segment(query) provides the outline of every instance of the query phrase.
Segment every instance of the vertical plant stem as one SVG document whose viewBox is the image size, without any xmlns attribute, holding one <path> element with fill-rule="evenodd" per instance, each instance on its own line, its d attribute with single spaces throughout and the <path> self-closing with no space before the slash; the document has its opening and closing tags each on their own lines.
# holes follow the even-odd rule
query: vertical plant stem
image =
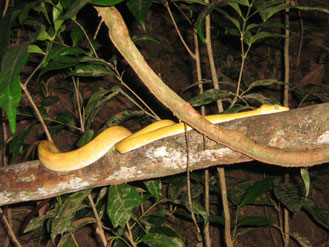
<svg viewBox="0 0 329 247">
<path fill-rule="evenodd" d="M 107 246 L 107 242 L 105 234 L 103 229 L 101 220 L 98 213 L 92 197 L 91 192 L 88 196 L 89 201 L 93 211 L 94 215 L 96 219 L 97 225 L 97 231 L 100 236 L 104 246 L 105 247 Z"/>
<path fill-rule="evenodd" d="M 225 178 L 225 169 L 222 167 L 217 168 L 217 169 L 219 177 L 220 186 L 222 203 L 223 207 L 225 223 L 224 233 L 225 237 L 225 240 L 227 247 L 232 247 L 231 225 L 230 220 L 230 214 L 228 201 L 227 194 L 227 190 Z M 209 60 L 213 85 L 215 89 L 219 89 L 219 85 L 216 70 L 213 54 L 211 38 L 211 22 L 210 15 L 207 15 L 206 20 L 206 44 Z M 223 106 L 222 101 L 218 100 L 217 103 L 218 108 L 218 112 L 222 112 L 223 110 Z M 237 91 L 239 90 L 239 86 L 240 84 L 239 82 Z M 242 72 L 241 71 L 240 74 L 240 78 L 242 74 Z M 205 1 L 209 3 L 209 0 Z"/>
<path fill-rule="evenodd" d="M 8 221 L 5 215 L 2 214 L 4 214 L 1 208 L 0 209 L 0 218 L 2 218 L 2 220 L 7 229 L 9 235 L 12 241 L 15 245 L 15 246 L 22 247 L 19 242 Z"/>
<path fill-rule="evenodd" d="M 226 205 L 223 204 L 224 218 L 225 228 L 224 232 L 226 245 L 228 247 L 233 247 L 231 233 L 230 214 L 228 204 Z M 221 193 L 222 198 L 227 198 L 227 194 L 225 177 L 224 168 L 219 167 L 217 169 L 219 177 Z"/>
</svg>

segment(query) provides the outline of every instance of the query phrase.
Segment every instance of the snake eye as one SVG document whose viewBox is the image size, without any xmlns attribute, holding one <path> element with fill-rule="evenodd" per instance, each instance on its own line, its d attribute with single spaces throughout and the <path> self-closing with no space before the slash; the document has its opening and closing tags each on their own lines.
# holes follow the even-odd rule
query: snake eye
<svg viewBox="0 0 329 247">
<path fill-rule="evenodd" d="M 280 106 L 278 105 L 274 105 L 274 109 L 277 110 L 279 110 Z"/>
</svg>

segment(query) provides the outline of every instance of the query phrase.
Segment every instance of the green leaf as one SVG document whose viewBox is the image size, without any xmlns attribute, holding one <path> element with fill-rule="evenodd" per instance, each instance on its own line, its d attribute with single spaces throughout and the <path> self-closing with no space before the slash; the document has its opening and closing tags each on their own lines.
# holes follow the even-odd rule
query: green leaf
<svg viewBox="0 0 329 247">
<path fill-rule="evenodd" d="M 255 35 L 251 36 L 249 40 L 245 43 L 249 45 L 254 43 L 258 40 L 262 38 L 275 37 L 280 37 L 285 38 L 285 35 L 273 33 L 267 32 L 260 32 Z"/>
<path fill-rule="evenodd" d="M 152 37 L 146 34 L 142 35 L 134 35 L 133 34 L 132 39 L 134 43 L 142 41 L 152 41 L 158 44 L 160 43 L 159 41 Z"/>
<path fill-rule="evenodd" d="M 329 14 L 329 9 L 327 8 L 315 7 L 311 7 L 295 6 L 291 6 L 291 8 L 292 8 L 305 11 L 318 11 L 323 12 Z"/>
<path fill-rule="evenodd" d="M 264 17 L 264 21 L 268 20 L 270 18 L 275 14 L 281 11 L 287 9 L 285 8 L 290 8 L 290 5 L 285 4 L 282 4 L 278 5 L 272 8 L 271 7 L 269 12 L 268 10 L 268 12 Z"/>
<path fill-rule="evenodd" d="M 179 238 L 175 238 L 169 237 L 168 236 L 156 233 L 148 233 L 142 237 L 140 241 L 146 244 L 151 247 L 181 247 L 185 246 L 183 241 Z"/>
<path fill-rule="evenodd" d="M 64 15 L 63 15 L 58 18 L 63 20 L 71 18 L 76 17 L 77 13 L 88 3 L 92 1 L 93 0 L 75 0 L 67 9 Z"/>
<path fill-rule="evenodd" d="M 249 187 L 247 191 L 242 200 L 238 206 L 239 208 L 243 206 L 253 202 L 254 201 L 263 194 L 267 191 L 270 190 L 273 184 L 274 179 L 272 178 L 265 178 L 264 180 L 255 182 L 252 186 Z"/>
<path fill-rule="evenodd" d="M 50 71 L 68 68 L 70 68 L 82 62 L 83 58 L 84 57 L 76 57 L 62 56 L 64 57 L 59 58 L 48 63 L 48 65 L 40 71 L 40 72 L 37 79 L 39 81 L 43 74 L 44 75 L 46 73 Z"/>
<path fill-rule="evenodd" d="M 303 209 L 305 209 L 312 217 L 315 221 L 323 226 L 328 230 L 329 230 L 329 209 L 324 207 L 317 202 L 314 201 L 307 198 L 303 205 Z"/>
<path fill-rule="evenodd" d="M 25 138 L 29 135 L 31 130 L 31 126 L 30 126 L 21 131 L 14 135 L 9 144 L 9 153 L 13 154 L 12 155 L 12 159 L 11 162 L 14 163 L 17 156 L 21 151 L 24 143 Z"/>
<path fill-rule="evenodd" d="M 111 74 L 114 75 L 115 73 L 111 70 L 105 67 L 100 65 L 84 64 L 77 64 L 71 72 L 66 75 L 69 76 L 73 76 L 71 75 L 86 77 L 100 77 L 102 76 Z"/>
<path fill-rule="evenodd" d="M 21 96 L 21 85 L 20 87 L 21 82 L 20 78 L 17 74 L 11 81 L 9 85 L 0 92 L 0 107 L 5 111 L 9 121 L 10 127 L 12 133 L 15 133 L 16 129 L 16 115 Z"/>
<path fill-rule="evenodd" d="M 0 85 L 0 94 L 2 94 L 2 92 L 13 80 L 17 80 L 17 77 L 25 64 L 27 60 L 28 54 L 27 52 L 29 44 L 28 42 L 25 42 L 20 45 L 13 47 L 5 54 L 1 63 Z"/>
<path fill-rule="evenodd" d="M 229 0 L 226 2 L 231 3 L 235 3 L 246 6 L 250 6 L 249 1 L 247 0 Z"/>
<path fill-rule="evenodd" d="M 184 2 L 188 4 L 193 4 L 191 5 L 196 4 L 200 4 L 205 6 L 208 4 L 203 0 L 175 0 L 172 2 Z"/>
<path fill-rule="evenodd" d="M 78 147 L 81 147 L 87 144 L 93 139 L 94 135 L 94 131 L 89 129 L 90 130 L 85 131 L 84 133 L 79 140 L 77 144 Z"/>
<path fill-rule="evenodd" d="M 146 31 L 145 23 L 145 19 L 146 15 L 150 8 L 152 4 L 152 0 L 126 0 L 126 4 L 129 10 L 135 17 L 139 22 L 145 31 Z"/>
<path fill-rule="evenodd" d="M 193 210 L 194 214 L 202 216 L 204 223 L 205 224 L 209 222 L 208 219 L 208 213 L 204 207 L 203 207 L 199 201 L 195 200 L 192 201 Z M 190 206 L 190 205 L 186 199 L 185 206 L 189 211 L 191 211 Z"/>
<path fill-rule="evenodd" d="M 85 198 L 90 194 L 91 190 L 87 190 L 74 193 L 67 197 L 62 206 L 61 206 L 51 224 L 51 230 L 50 228 L 51 235 L 51 239 L 54 241 L 57 235 L 62 235 L 67 232 L 72 232 L 74 228 L 72 225 L 76 212 L 86 206 L 82 203 Z"/>
<path fill-rule="evenodd" d="M 271 99 L 269 99 L 258 93 L 252 93 L 244 95 L 243 94 L 243 98 L 246 99 L 252 99 L 257 101 L 261 103 L 262 104 L 269 104 L 273 105 L 275 104 L 279 104 L 279 101 Z"/>
<path fill-rule="evenodd" d="M 74 27 L 70 33 L 71 41 L 72 41 L 72 45 L 74 48 L 77 44 L 79 40 L 80 41 L 84 36 L 84 35 L 80 28 L 76 27 Z"/>
<path fill-rule="evenodd" d="M 239 32 L 240 34 L 241 32 L 241 27 L 239 21 L 233 17 L 225 11 L 221 9 L 217 8 L 215 8 L 217 12 L 218 12 L 223 15 L 227 18 L 232 22 Z"/>
<path fill-rule="evenodd" d="M 111 99 L 120 93 L 121 89 L 118 85 L 113 84 L 110 90 L 102 89 L 100 89 L 95 93 L 91 96 L 87 103 L 86 108 L 85 115 L 86 113 L 86 123 L 85 121 L 86 128 L 90 128 L 89 127 L 94 117 L 101 108 Z"/>
<path fill-rule="evenodd" d="M 124 1 L 125 0 L 93 0 L 89 3 L 102 6 L 110 6 L 115 5 Z"/>
<path fill-rule="evenodd" d="M 114 227 L 120 226 L 123 228 L 128 220 L 133 216 L 133 209 L 139 206 L 142 202 L 142 198 L 139 194 L 135 188 L 127 184 L 122 184 L 115 186 L 111 186 L 108 193 L 108 198 L 107 213 Z"/>
<path fill-rule="evenodd" d="M 232 2 L 228 2 L 228 5 L 232 7 L 239 15 L 241 17 L 242 17 L 243 20 L 244 18 L 244 17 L 241 10 L 239 6 L 239 4 Z"/>
<path fill-rule="evenodd" d="M 160 179 L 157 179 L 153 180 L 148 180 L 143 182 L 146 187 L 151 194 L 155 197 L 157 202 L 159 202 L 161 200 L 162 196 L 162 184 Z"/>
<path fill-rule="evenodd" d="M 67 110 L 65 111 L 56 117 L 56 121 L 57 121 L 67 126 L 71 126 L 74 127 L 76 126 L 75 119 L 73 115 L 70 111 Z"/>
<path fill-rule="evenodd" d="M 278 81 L 274 79 L 265 79 L 263 80 L 258 80 L 251 83 L 245 92 L 247 92 L 251 90 L 253 88 L 261 86 L 268 86 L 273 84 L 284 85 L 285 83 L 281 81 Z"/>
<path fill-rule="evenodd" d="M 39 46 L 35 45 L 29 45 L 28 50 L 29 55 L 30 53 L 34 53 L 41 54 L 45 55 L 46 53 L 43 51 L 42 50 Z"/>
<path fill-rule="evenodd" d="M 297 185 L 289 183 L 290 184 L 282 183 L 276 183 L 274 186 L 274 193 L 277 199 L 287 207 L 290 211 L 294 213 L 298 212 L 305 202 L 305 197 L 303 191 L 301 191 Z"/>
<path fill-rule="evenodd" d="M 271 1 L 258 0 L 254 0 L 254 5 L 253 5 L 257 10 L 254 14 L 258 12 L 263 21 L 265 21 L 268 17 L 269 12 L 271 11 L 271 7 L 277 5 L 278 5 L 285 2 L 285 0 Z"/>
<path fill-rule="evenodd" d="M 305 190 L 305 197 L 308 197 L 310 190 L 310 175 L 307 168 L 301 168 L 300 171 L 302 178 L 304 182 Z"/>
<path fill-rule="evenodd" d="M 204 29 L 204 23 L 205 17 L 209 14 L 215 9 L 217 2 L 222 2 L 220 1 L 215 1 L 211 3 L 199 14 L 197 19 L 194 25 L 194 27 L 196 30 L 198 34 L 200 39 L 204 42 L 205 42 Z"/>
<path fill-rule="evenodd" d="M 286 27 L 286 26 L 279 22 L 264 22 L 262 23 L 258 23 L 260 24 L 254 23 L 253 23 L 247 26 L 246 31 L 248 31 L 254 28 L 260 27 L 263 28 L 280 28 L 285 29 Z"/>
<path fill-rule="evenodd" d="M 269 226 L 273 224 L 271 220 L 270 219 L 258 216 L 246 216 L 238 221 L 236 227 L 246 226 L 257 227 Z"/>
<path fill-rule="evenodd" d="M 189 100 L 189 103 L 193 106 L 200 106 L 212 103 L 213 102 L 217 101 L 217 100 L 226 98 L 234 94 L 229 91 L 225 90 L 212 89 L 204 91 L 202 94 L 201 94 Z"/>
<path fill-rule="evenodd" d="M 220 216 L 214 215 L 209 215 L 208 217 L 208 221 L 211 223 L 215 223 L 223 225 L 225 224 L 224 218 Z"/>
</svg>

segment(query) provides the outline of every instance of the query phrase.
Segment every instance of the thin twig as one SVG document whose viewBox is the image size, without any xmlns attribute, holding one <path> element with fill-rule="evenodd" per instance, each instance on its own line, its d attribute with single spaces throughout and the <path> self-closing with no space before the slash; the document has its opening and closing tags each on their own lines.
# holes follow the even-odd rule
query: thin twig
<svg viewBox="0 0 329 247">
<path fill-rule="evenodd" d="M 186 125 L 184 122 L 184 129 L 186 144 L 186 164 L 187 178 L 187 182 L 188 198 L 190 209 L 191 217 L 194 223 L 198 233 L 200 233 L 200 229 L 197 223 L 197 221 L 194 213 L 192 200 L 191 191 L 190 175 L 189 164 L 189 154 L 188 141 Z"/>
</svg>

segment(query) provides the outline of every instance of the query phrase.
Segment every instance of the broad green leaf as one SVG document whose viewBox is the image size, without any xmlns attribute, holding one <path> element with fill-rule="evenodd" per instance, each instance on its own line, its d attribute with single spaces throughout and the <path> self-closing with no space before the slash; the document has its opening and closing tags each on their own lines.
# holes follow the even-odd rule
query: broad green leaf
<svg viewBox="0 0 329 247">
<path fill-rule="evenodd" d="M 162 184 L 160 179 L 156 179 L 152 180 L 148 180 L 143 182 L 146 187 L 151 194 L 156 198 L 156 202 L 159 202 L 161 200 L 162 196 Z"/>
<path fill-rule="evenodd" d="M 209 215 L 208 217 L 208 221 L 211 223 L 215 223 L 223 225 L 225 224 L 224 218 L 220 216 L 214 215 Z"/>
<path fill-rule="evenodd" d="M 278 81 L 274 79 L 265 79 L 263 80 L 258 80 L 251 83 L 245 92 L 247 92 L 251 90 L 253 88 L 261 86 L 268 86 L 273 84 L 284 85 L 285 83 L 281 81 Z"/>
<path fill-rule="evenodd" d="M 61 16 L 63 8 L 62 7 L 59 1 L 56 6 L 53 6 L 53 12 L 52 10 L 53 18 L 53 25 L 55 30 L 55 34 L 57 34 L 60 29 L 61 29 L 62 25 L 64 22 L 64 20 L 63 19 L 59 19 L 60 15 Z"/>
<path fill-rule="evenodd" d="M 28 49 L 28 53 L 34 53 L 41 54 L 45 55 L 46 53 L 43 51 L 42 50 L 39 46 L 35 45 L 29 45 Z"/>
<path fill-rule="evenodd" d="M 304 182 L 305 190 L 305 197 L 308 197 L 310 190 L 310 175 L 307 168 L 301 168 L 300 171 L 302 178 Z"/>
<path fill-rule="evenodd" d="M 79 140 L 77 144 L 78 147 L 81 147 L 87 144 L 93 139 L 94 135 L 94 131 L 89 129 L 90 130 L 85 131 L 84 133 Z"/>
<path fill-rule="evenodd" d="M 323 12 L 329 14 L 329 9 L 327 8 L 315 7 L 311 7 L 295 6 L 291 6 L 291 8 L 292 8 L 305 11 L 318 11 Z"/>
<path fill-rule="evenodd" d="M 152 41 L 158 44 L 160 43 L 159 41 L 152 37 L 146 34 L 142 35 L 134 35 L 133 34 L 132 39 L 134 43 L 142 41 Z"/>
<path fill-rule="evenodd" d="M 114 84 L 113 85 L 109 90 L 104 89 L 100 89 L 91 96 L 87 103 L 86 108 L 85 114 L 86 116 L 86 123 L 85 121 L 86 128 L 90 128 L 89 127 L 94 117 L 97 113 L 110 99 L 114 97 L 120 93 L 121 89 L 120 87 Z"/>
<path fill-rule="evenodd" d="M 245 205 L 249 204 L 253 202 L 259 197 L 265 193 L 266 191 L 270 190 L 273 184 L 273 178 L 265 178 L 264 180 L 255 182 L 252 186 L 249 187 L 247 191 L 242 200 L 238 206 L 239 208 Z"/>
<path fill-rule="evenodd" d="M 70 55 L 76 55 L 85 54 L 85 51 L 78 47 L 70 47 L 59 45 L 53 45 L 45 60 L 45 62 L 42 67 L 42 68 L 47 66 L 49 61 L 55 60 L 59 60 L 63 59 L 63 56 Z"/>
<path fill-rule="evenodd" d="M 206 6 L 207 6 L 207 3 L 203 0 L 173 0 L 173 2 L 184 2 L 188 4 L 193 4 L 191 5 L 196 4 L 200 4 Z"/>
<path fill-rule="evenodd" d="M 102 76 L 111 74 L 114 75 L 115 73 L 111 70 L 103 66 L 98 65 L 86 64 L 77 64 L 71 72 L 66 75 L 69 76 L 73 76 L 71 75 L 86 77 L 100 77 Z"/>
<path fill-rule="evenodd" d="M 309 199 L 306 199 L 305 203 L 303 205 L 303 209 L 305 209 L 312 217 L 315 221 L 323 226 L 328 230 L 329 230 L 329 209 L 324 207 L 317 202 Z"/>
<path fill-rule="evenodd" d="M 42 76 L 46 73 L 50 71 L 68 68 L 70 68 L 78 64 L 83 61 L 83 57 L 74 57 L 64 56 L 56 60 L 49 62 L 47 66 L 41 70 L 38 76 L 37 80 L 39 81 Z"/>
<path fill-rule="evenodd" d="M 253 6 L 258 10 L 253 13 L 254 14 L 258 12 L 263 21 L 265 21 L 268 14 L 271 10 L 271 7 L 277 5 L 278 5 L 285 2 L 285 0 L 271 1 L 267 1 L 269 2 L 262 0 L 254 0 L 254 4 Z"/>
<path fill-rule="evenodd" d="M 84 35 L 80 28 L 76 27 L 74 27 L 70 33 L 71 41 L 72 41 L 72 45 L 74 48 L 77 44 L 79 40 L 80 41 L 84 36 Z"/>
<path fill-rule="evenodd" d="M 107 213 L 114 227 L 115 228 L 119 226 L 124 227 L 127 222 L 133 215 L 133 209 L 139 206 L 142 202 L 142 198 L 139 194 L 135 188 L 127 184 L 123 184 L 115 186 L 111 186 L 108 193 L 108 198 Z"/>
<path fill-rule="evenodd" d="M 287 207 L 287 209 L 294 213 L 298 212 L 304 204 L 305 203 L 305 199 L 304 192 L 296 185 L 291 183 L 285 184 L 287 183 L 276 183 L 274 186 L 274 193 L 277 199 L 283 204 Z"/>
<path fill-rule="evenodd" d="M 198 34 L 200 39 L 204 42 L 205 42 L 204 29 L 204 25 L 205 17 L 213 11 L 216 7 L 216 3 L 222 1 L 215 1 L 211 3 L 199 14 L 197 19 L 194 25 L 194 27 L 196 30 Z"/>
<path fill-rule="evenodd" d="M 22 150 L 25 138 L 29 135 L 32 127 L 30 126 L 21 131 L 14 135 L 9 144 L 9 153 L 13 154 L 12 155 L 12 159 L 11 162 L 14 163 L 17 156 L 21 151 Z"/>
<path fill-rule="evenodd" d="M 70 111 L 67 110 L 65 111 L 56 117 L 56 121 L 61 123 L 67 126 L 71 126 L 74 127 L 76 126 L 75 119 L 73 115 Z"/>
<path fill-rule="evenodd" d="M 37 38 L 36 39 L 36 40 L 43 41 L 48 40 L 52 40 L 52 38 L 46 30 L 46 27 L 44 25 L 40 25 L 40 32 Z"/>
<path fill-rule="evenodd" d="M 193 210 L 194 214 L 202 216 L 203 220 L 204 225 L 205 224 L 209 222 L 208 219 L 208 213 L 204 207 L 203 207 L 199 201 L 195 200 L 192 201 Z M 186 208 L 190 211 L 191 211 L 190 204 L 189 206 L 188 200 L 186 200 L 185 205 Z"/>
<path fill-rule="evenodd" d="M 126 0 L 126 4 L 129 10 L 135 17 L 141 25 L 143 27 L 144 31 L 146 31 L 145 22 L 146 15 L 150 8 L 152 4 L 152 0 Z"/>
<path fill-rule="evenodd" d="M 64 15 L 60 16 L 59 19 L 67 19 L 71 18 L 76 17 L 77 13 L 88 3 L 92 1 L 93 0 L 75 0 L 67 9 Z"/>
<path fill-rule="evenodd" d="M 179 238 L 175 237 L 177 238 L 168 237 L 168 236 L 156 233 L 148 233 L 142 237 L 140 241 L 146 244 L 151 247 L 181 247 L 185 246 L 183 241 Z"/>
<path fill-rule="evenodd" d="M 117 114 L 116 114 L 106 121 L 106 123 L 102 128 L 100 131 L 102 131 L 107 128 L 111 126 L 115 126 L 120 125 L 120 124 L 128 119 L 141 117 L 145 115 L 145 112 L 143 111 L 138 111 L 124 110 Z"/>
<path fill-rule="evenodd" d="M 244 18 L 244 17 L 241 10 L 239 6 L 239 4 L 232 2 L 228 2 L 228 5 L 232 7 L 239 15 L 243 20 Z"/>
<path fill-rule="evenodd" d="M 201 94 L 189 100 L 189 103 L 193 106 L 200 106 L 204 105 L 217 101 L 217 100 L 226 98 L 230 96 L 235 95 L 229 91 L 225 90 L 211 89 L 205 91 Z"/>
<path fill-rule="evenodd" d="M 273 33 L 267 32 L 260 32 L 255 35 L 251 36 L 247 43 L 245 44 L 252 44 L 256 42 L 258 40 L 262 38 L 274 37 L 278 37 L 285 38 L 285 35 Z"/>
<path fill-rule="evenodd" d="M 241 32 L 241 27 L 239 21 L 233 17 L 225 11 L 221 9 L 217 8 L 215 8 L 217 12 L 218 12 L 223 15 L 227 18 L 232 22 L 239 32 Z"/>
<path fill-rule="evenodd" d="M 74 217 L 77 211 L 87 206 L 83 204 L 83 200 L 90 194 L 91 190 L 90 189 L 88 190 L 82 191 L 72 194 L 66 198 L 63 204 L 60 208 L 56 216 L 53 220 L 51 224 L 51 239 L 54 241 L 57 235 L 62 235 L 66 232 L 71 232 L 74 230 L 74 226 L 72 225 Z"/>
<path fill-rule="evenodd" d="M 2 94 L 2 91 L 5 90 L 10 83 L 14 80 L 18 80 L 17 77 L 26 63 L 28 55 L 27 50 L 28 50 L 29 42 L 25 42 L 20 45 L 12 47 L 4 56 L 2 61 L 1 62 L 0 86 L 0 94 Z"/>
<path fill-rule="evenodd" d="M 313 246 L 307 238 L 299 233 L 295 232 L 290 233 L 288 234 L 300 245 L 298 246 L 305 247 L 311 247 Z"/>
<path fill-rule="evenodd" d="M 229 0 L 226 2 L 231 3 L 236 3 L 240 5 L 249 6 L 250 6 L 249 1 L 247 0 Z"/>
<path fill-rule="evenodd" d="M 18 17 L 18 20 L 20 24 L 22 24 L 29 14 L 29 13 L 31 9 L 35 9 L 37 7 L 41 4 L 40 1 L 34 1 L 30 2 L 26 2 L 24 5 L 24 7 L 20 13 Z"/>
<path fill-rule="evenodd" d="M 11 80 L 10 84 L 0 92 L 0 107 L 5 111 L 9 121 L 10 127 L 12 133 L 15 133 L 16 129 L 16 115 L 21 96 L 21 81 L 19 75 L 18 75 L 11 79 Z"/>
<path fill-rule="evenodd" d="M 171 228 L 168 226 L 158 226 L 156 227 L 151 229 L 150 232 L 151 233 L 156 233 L 170 237 L 178 237 L 177 233 Z"/>
<path fill-rule="evenodd" d="M 124 1 L 125 0 L 93 0 L 89 3 L 102 6 L 110 6 L 115 5 Z"/>
<path fill-rule="evenodd" d="M 65 9 L 66 9 L 71 5 L 74 0 L 61 0 L 58 2 L 60 2 L 62 7 Z"/>
<path fill-rule="evenodd" d="M 274 7 L 272 7 L 268 13 L 266 15 L 264 21 L 268 20 L 270 18 L 275 14 L 281 11 L 287 9 L 285 8 L 290 8 L 290 5 L 285 4 L 282 4 L 278 5 Z"/>
<path fill-rule="evenodd" d="M 252 99 L 257 101 L 262 104 L 269 104 L 273 105 L 275 104 L 279 104 L 279 101 L 272 99 L 267 98 L 262 95 L 258 93 L 252 93 L 248 94 L 241 96 L 245 99 Z"/>
<path fill-rule="evenodd" d="M 269 226 L 273 224 L 271 220 L 270 219 L 258 216 L 246 216 L 238 221 L 236 227 L 247 226 L 256 227 Z"/>
<path fill-rule="evenodd" d="M 264 22 L 262 23 L 257 24 L 255 23 L 249 24 L 246 29 L 246 31 L 251 30 L 251 29 L 259 27 L 264 28 L 280 28 L 284 29 L 287 27 L 281 23 L 277 22 Z"/>
</svg>

